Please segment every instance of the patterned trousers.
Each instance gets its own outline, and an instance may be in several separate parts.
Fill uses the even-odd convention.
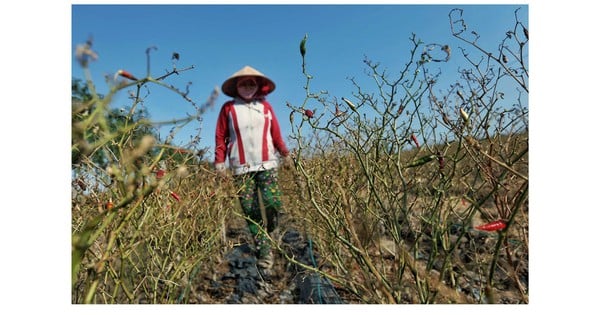
[[[271,170],[258,171],[235,176],[235,183],[239,190],[239,200],[243,211],[246,216],[246,220],[250,231],[256,240],[261,252],[269,250],[267,238],[263,230],[270,234],[277,226],[278,216],[282,206],[281,199],[281,192],[279,188],[276,168]],[[262,200],[266,216],[266,225],[262,217],[259,199],[259,193]]]

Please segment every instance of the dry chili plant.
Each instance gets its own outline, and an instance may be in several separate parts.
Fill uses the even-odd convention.
[[[217,94],[213,92],[205,103],[197,104],[188,95],[187,86],[185,92],[165,82],[173,74],[192,70],[193,66],[180,69],[175,66],[170,72],[157,78],[152,77],[149,62],[147,76],[139,78],[124,70],[119,70],[109,79],[110,89],[105,97],[96,93],[89,66],[96,56],[91,40],[77,47],[76,55],[85,73],[86,81],[84,87],[74,84],[73,112],[72,157],[73,189],[72,212],[72,303],[178,303],[188,302],[192,288],[192,280],[207,266],[215,265],[225,247],[222,236],[222,226],[230,206],[226,188],[220,188],[209,165],[200,160],[204,150],[196,148],[199,135],[185,147],[175,147],[169,143],[175,133],[184,125],[199,120],[203,112],[213,104]],[[172,132],[165,141],[159,141],[155,131],[158,124],[139,114],[139,109],[148,95],[141,95],[149,85],[155,85],[179,95],[195,109],[195,115],[173,120]],[[113,96],[128,91],[132,103],[128,111],[116,111],[110,107]],[[146,51],[149,58],[153,48]]]
[[[311,90],[312,75],[306,69],[307,37],[301,41],[302,71],[306,78],[306,98],[299,104],[288,103],[293,130],[291,138],[296,144],[296,172],[283,176],[291,210],[303,220],[306,232],[314,241],[322,258],[321,270],[353,301],[360,303],[528,303],[528,217],[528,110],[522,99],[527,92],[527,40],[516,33],[529,35],[515,12],[515,28],[507,33],[496,55],[480,47],[476,40],[465,40],[466,23],[462,22],[462,10],[452,10],[449,15],[454,36],[463,40],[476,51],[460,48],[469,68],[460,69],[455,83],[443,92],[438,92],[438,73],[432,72],[451,57],[451,47],[443,44],[425,44],[414,35],[411,39],[410,61],[394,78],[377,63],[364,59],[375,91],[366,91],[357,80],[351,79],[357,91],[350,96],[329,96],[325,89],[315,94]],[[497,231],[482,231],[473,228],[496,220]],[[507,54],[517,60],[507,64]],[[505,89],[518,89],[517,95]],[[457,31],[457,24],[465,29]]]

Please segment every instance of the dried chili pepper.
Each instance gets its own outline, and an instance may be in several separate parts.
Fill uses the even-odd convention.
[[[400,105],[398,109],[397,114],[398,116],[401,115],[405,108],[405,105]]]
[[[475,229],[483,231],[498,231],[503,229],[506,228],[506,223],[502,220],[498,220],[492,222],[474,227]]]
[[[442,117],[444,122],[445,123],[449,126],[451,126],[451,124],[450,120],[446,114],[444,113],[442,113]]]
[[[412,141],[413,141],[416,147],[419,148],[420,146],[418,141],[415,135],[414,134],[410,134],[412,135],[410,136]]]
[[[342,100],[350,107],[350,109],[356,113],[358,113],[356,105],[354,104],[349,100],[343,97],[342,96]]]
[[[466,123],[468,123],[469,119],[469,116],[466,111],[462,108],[459,109],[461,117],[465,122]]]
[[[345,113],[343,112],[339,109],[339,106],[337,102],[335,104],[335,116],[338,117],[343,115]]]
[[[130,73],[128,71],[120,69],[117,73],[121,76],[131,80],[137,81],[138,79]]]
[[[173,198],[179,202],[181,201],[179,200],[181,200],[179,195],[178,194],[174,192],[170,192],[170,194]]]
[[[443,155],[439,152],[438,151],[437,156],[438,162],[440,171],[444,169],[445,165],[445,160]]]

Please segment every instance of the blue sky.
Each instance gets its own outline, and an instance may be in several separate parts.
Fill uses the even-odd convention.
[[[203,103],[215,86],[220,87],[223,81],[245,65],[251,65],[275,81],[277,88],[268,98],[278,115],[284,137],[290,133],[288,102],[298,105],[304,100],[305,94],[298,44],[306,33],[308,37],[306,61],[309,73],[315,77],[310,86],[313,92],[327,90],[330,97],[350,97],[355,88],[347,78],[352,77],[365,86],[372,81],[363,73],[366,68],[363,62],[365,56],[387,68],[390,73],[398,73],[408,60],[412,45],[409,39],[413,33],[425,43],[448,44],[458,53],[458,46],[467,47],[451,36],[448,14],[454,8],[461,8],[470,30],[475,30],[481,35],[480,44],[489,51],[496,51],[507,30],[515,26],[515,9],[520,8],[519,19],[528,26],[528,5],[412,5],[384,4],[377,5],[72,5],[72,48],[93,36],[93,48],[99,55],[98,60],[90,65],[98,91],[102,94],[108,92],[103,76],[113,74],[119,69],[126,69],[138,77],[146,76],[146,48],[153,46],[158,48],[151,53],[151,75],[156,78],[172,67],[171,57],[173,52],[178,52],[181,58],[177,63],[178,69],[193,65],[195,69],[169,78],[167,82],[183,89],[187,82],[192,82],[189,95],[196,103]],[[150,93],[144,104],[153,120],[161,121],[183,117],[188,113],[193,113],[193,107],[179,96],[156,85],[149,85]],[[174,142],[184,146],[201,126],[201,147],[209,147],[212,153],[216,117],[220,107],[229,97],[221,94],[214,108],[205,113],[202,124],[193,123],[178,132]],[[447,63],[440,63],[439,67],[447,81],[440,81],[439,89],[446,88],[456,79],[458,67],[465,66],[463,58],[457,53]],[[132,105],[125,92],[121,92],[111,105],[118,108]],[[73,57],[71,66],[73,78],[83,78],[82,69]],[[166,138],[169,127],[161,130],[161,138]],[[318,104],[309,104],[309,108],[318,108]]]

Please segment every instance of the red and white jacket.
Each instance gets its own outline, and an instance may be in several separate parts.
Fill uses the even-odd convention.
[[[249,102],[236,98],[225,103],[222,107],[217,121],[215,138],[216,142],[215,153],[215,166],[224,165],[227,156],[229,160],[229,165],[235,175],[276,168],[278,164],[278,159],[276,151],[283,157],[287,156],[289,152],[281,135],[280,127],[271,105],[265,99],[260,99]]]

